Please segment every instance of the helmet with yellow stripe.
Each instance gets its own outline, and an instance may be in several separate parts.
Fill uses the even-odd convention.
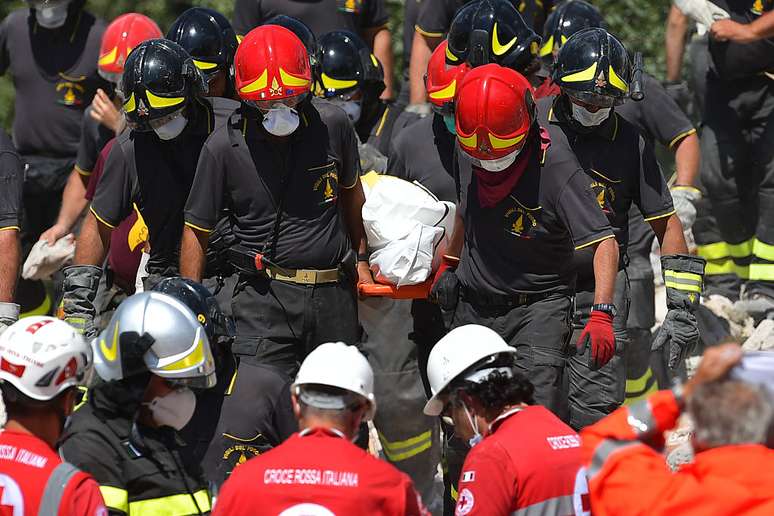
[[[168,122],[183,113],[188,104],[197,96],[202,95],[207,92],[207,84],[204,77],[186,50],[176,43],[165,39],[154,39],[142,43],[129,54],[119,88],[125,101],[123,106],[129,128],[136,131],[149,131]]]
[[[294,33],[302,42],[307,50],[309,56],[312,73],[313,82],[317,81],[319,76],[319,65],[321,61],[320,50],[316,37],[309,27],[300,20],[291,16],[281,15],[276,15],[262,24],[265,25],[278,25],[286,28]]]
[[[429,60],[425,83],[429,100],[434,110],[442,114],[454,115],[454,98],[465,74],[471,69],[467,63],[463,63],[456,65],[449,65],[446,61],[445,57],[447,46],[447,41],[442,41],[433,52]]]
[[[127,13],[118,17],[108,25],[102,38],[98,68],[99,75],[113,84],[118,83],[124,70],[124,66],[131,51],[144,41],[162,37],[162,32],[156,23],[148,17],[138,13]]]
[[[363,92],[367,89],[371,89],[377,98],[385,88],[383,71],[382,66],[362,39],[354,33],[347,31],[334,31],[323,35],[320,39],[319,43],[321,50],[321,66],[320,79],[322,94],[326,98],[351,95],[359,91]]]
[[[148,372],[163,378],[171,383],[194,388],[208,388],[214,386],[216,382],[214,361],[206,331],[193,312],[182,302],[168,295],[156,292],[144,292],[130,297],[120,304],[104,331],[92,341],[95,369],[98,375],[106,381],[127,379]]]
[[[562,90],[567,95],[584,103],[605,108],[621,104],[629,95],[629,86],[631,74],[631,67],[627,51],[621,42],[602,28],[590,28],[578,32],[569,38],[560,50],[553,70],[552,79]]]
[[[545,24],[543,36],[539,54],[544,63],[551,69],[560,49],[572,35],[586,28],[606,28],[604,20],[599,10],[594,6],[583,0],[569,0],[559,5],[549,16]]]

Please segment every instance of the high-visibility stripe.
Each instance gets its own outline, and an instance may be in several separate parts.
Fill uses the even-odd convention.
[[[413,457],[423,452],[432,447],[432,430],[428,430],[418,435],[402,441],[388,441],[382,432],[377,432],[386,456],[392,462],[399,462]]]
[[[670,142],[668,146],[671,149],[679,142],[688,136],[697,132],[695,128],[693,128],[689,130],[679,134],[673,138]]]
[[[594,62],[591,66],[584,70],[566,75],[560,78],[564,82],[583,82],[591,80],[596,77],[597,63],[598,62]]]
[[[451,495],[452,499],[456,502],[458,499],[458,492],[454,484],[451,484]]]
[[[631,392],[627,391],[625,395],[625,399],[623,403],[624,406],[630,406],[647,398],[654,393],[658,392],[658,384],[655,378],[652,378],[653,381],[647,389],[639,393]]]
[[[677,279],[682,280],[688,280],[685,282],[696,283],[702,283],[702,276],[699,274],[687,272],[681,272],[670,270],[665,270],[665,277]]]
[[[233,393],[233,389],[237,378],[238,373],[239,372],[235,370],[234,374],[233,374],[228,387],[225,393],[224,394],[225,396],[229,396]]]
[[[744,258],[750,256],[752,253],[753,247],[753,243],[754,239],[752,238],[748,240],[737,244],[727,244],[729,249],[729,253],[732,257],[737,258]]]
[[[628,423],[640,440],[651,435],[656,431],[657,427],[650,404],[647,400],[643,400],[628,407],[629,414],[627,418]]]
[[[774,262],[774,245],[768,244],[756,238],[752,240],[753,242],[752,254],[756,257],[761,258],[765,260]]]
[[[52,304],[51,299],[47,290],[45,296],[41,304],[35,307],[28,311],[19,314],[20,319],[32,316],[48,315],[51,309]]]
[[[679,283],[672,281],[665,281],[665,286],[668,288],[672,288],[683,291],[701,293],[702,287],[698,285],[690,285]]]
[[[634,379],[627,379],[625,384],[626,404],[631,404],[634,397],[640,398],[645,394],[652,392],[655,392],[657,385],[656,379],[651,368],[649,366],[641,377]]]
[[[155,109],[161,109],[176,106],[184,102],[186,97],[163,97],[153,94],[150,90],[146,90],[146,96],[150,105]]]
[[[385,108],[384,112],[381,118],[375,134],[378,136],[380,135],[382,130],[383,130],[384,125],[389,113],[390,108],[388,107],[386,108]]]
[[[590,481],[599,474],[608,458],[615,453],[627,448],[642,444],[638,441],[617,441],[608,439],[601,442],[594,451],[591,464],[588,470],[588,480]]]
[[[528,516],[549,515],[574,514],[574,500],[572,495],[566,495],[545,500],[528,506],[511,513],[512,516]]]
[[[624,92],[624,93],[628,92],[629,88],[628,83],[618,76],[612,66],[609,66],[608,77],[610,84],[614,87]]]
[[[768,264],[752,263],[749,267],[749,274],[747,279],[754,281],[774,281],[774,264]]]
[[[100,485],[99,489],[102,495],[106,507],[118,510],[127,513],[129,509],[128,498],[128,492],[123,489],[104,485]]]
[[[188,494],[180,494],[144,500],[134,501],[128,504],[129,513],[133,516],[151,516],[181,514],[197,514],[207,512],[211,510],[210,496],[207,490],[200,490],[192,495]]]
[[[554,42],[554,36],[551,36],[547,41],[541,48],[539,54],[540,57],[544,57],[550,54],[552,54],[553,50]]]
[[[707,260],[717,260],[727,258],[731,256],[730,250],[725,242],[718,242],[710,244],[702,245],[697,245],[697,254]]]

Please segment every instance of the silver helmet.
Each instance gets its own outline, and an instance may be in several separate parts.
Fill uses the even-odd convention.
[[[214,360],[206,332],[193,313],[186,305],[171,296],[155,292],[144,292],[130,297],[120,304],[107,327],[92,343],[95,370],[102,379],[107,381],[124,379],[148,371],[173,383],[195,388],[208,388],[214,386],[216,381]]]

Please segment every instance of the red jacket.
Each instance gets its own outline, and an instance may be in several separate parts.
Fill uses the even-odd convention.
[[[427,513],[409,477],[389,464],[375,458],[330,430],[317,428],[296,433],[279,446],[238,466],[224,485],[215,505],[214,515],[245,516],[257,514],[276,515],[290,509],[289,514],[334,514],[338,516],[355,515],[423,515]]]
[[[591,505],[594,515],[721,515],[774,515],[774,451],[761,445],[737,445],[720,447],[698,453],[692,463],[684,465],[675,474],[669,469],[663,455],[654,449],[663,446],[663,432],[673,428],[680,413],[678,405],[671,391],[660,391],[649,398],[629,407],[622,407],[607,417],[582,431],[584,457],[589,467],[588,471]]]
[[[58,455],[42,440],[30,434],[0,429],[0,516],[13,516],[20,514],[27,516],[37,516],[41,499],[49,477],[54,469],[63,462]],[[59,505],[58,516],[103,516],[107,514],[98,485],[87,473],[80,472],[71,478],[65,489]]]
[[[456,516],[471,515],[493,516],[524,512],[530,514],[545,514],[564,516],[575,514],[575,500],[580,501],[581,494],[585,493],[585,480],[582,476],[578,486],[579,494],[575,496],[577,476],[582,467],[579,436],[547,409],[541,406],[531,406],[526,408],[505,413],[492,423],[492,432],[470,451],[464,463],[459,484]]]

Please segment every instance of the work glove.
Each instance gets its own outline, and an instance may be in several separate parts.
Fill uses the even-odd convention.
[[[609,313],[597,310],[592,310],[588,321],[576,344],[579,353],[583,354],[588,346],[590,348],[589,359],[589,367],[593,370],[599,369],[609,362],[613,358],[615,351],[615,336],[613,326],[613,316]]]
[[[678,217],[683,227],[684,231],[690,231],[695,222],[697,213],[695,205],[702,197],[700,190],[690,186],[675,186],[670,189],[675,210]]]
[[[661,262],[666,292],[668,312],[664,322],[654,340],[652,347],[653,351],[659,350],[668,343],[669,347],[668,365],[673,370],[677,368],[687,355],[695,346],[699,339],[698,324],[693,312],[700,301],[703,284],[703,278],[706,261],[702,258],[689,255],[668,255],[661,258]]]
[[[382,154],[379,150],[369,143],[362,143],[358,145],[361,168],[364,174],[371,171],[375,171],[380,174],[384,174],[387,169],[387,164],[388,158]]]
[[[455,309],[459,300],[460,283],[455,271],[459,260],[445,255],[437,272],[428,298],[431,302],[436,304],[442,309],[446,311],[451,311]]]
[[[50,245],[44,240],[40,240],[34,244],[22,268],[22,275],[23,279],[38,280],[48,279],[64,265],[72,261],[75,253],[75,238],[71,233],[55,241],[54,245]]]
[[[18,320],[20,312],[20,306],[14,303],[0,302],[0,335],[10,326]]]
[[[64,320],[88,339],[95,337],[98,332],[94,325],[96,313],[94,302],[102,272],[101,268],[89,265],[76,265],[63,268],[64,279],[62,308]]]

